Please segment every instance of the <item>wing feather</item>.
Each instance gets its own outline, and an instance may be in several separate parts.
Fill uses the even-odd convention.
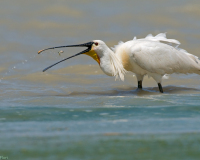
[[[193,59],[197,58],[191,54],[188,54],[169,45],[163,43],[150,41],[141,41],[129,48],[131,49],[132,60],[138,65],[149,72],[160,74],[165,75],[163,74],[182,73],[190,73],[194,70],[197,69],[197,65],[195,65],[196,62],[192,59],[195,58]],[[192,56],[192,58],[191,59],[188,55]]]

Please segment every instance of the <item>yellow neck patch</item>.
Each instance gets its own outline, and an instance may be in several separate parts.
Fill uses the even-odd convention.
[[[91,57],[96,61],[97,61],[97,62],[100,66],[100,59],[97,54],[94,50],[90,50],[89,52],[83,53]]]

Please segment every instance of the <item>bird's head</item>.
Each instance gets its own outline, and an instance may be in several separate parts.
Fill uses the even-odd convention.
[[[38,51],[38,55],[39,54],[44,51],[46,50],[58,48],[71,47],[87,47],[87,49],[70,57],[64,59],[44,69],[43,72],[56,65],[57,64],[66,60],[82,54],[85,54],[91,57],[96,61],[97,61],[98,64],[100,64],[100,58],[102,54],[106,47],[106,45],[103,41],[99,40],[95,40],[87,43],[75,45],[62,46],[54,47],[49,48]]]

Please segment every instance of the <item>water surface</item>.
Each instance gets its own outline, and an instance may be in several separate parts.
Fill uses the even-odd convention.
[[[127,74],[123,83],[103,74],[96,62],[88,56],[82,55],[62,63],[43,73],[42,70],[53,63],[79,52],[83,48],[63,48],[64,53],[59,56],[59,50],[53,50],[37,55],[38,50],[53,46],[84,43],[96,39],[102,39],[110,48],[120,41],[127,41],[136,36],[141,39],[150,33],[155,35],[161,32],[167,32],[167,37],[177,39],[182,43],[180,47],[195,55],[200,56],[199,48],[200,30],[200,2],[195,0],[189,1],[178,0],[160,1],[154,0],[146,2],[142,1],[116,1],[112,0],[106,1],[92,1],[88,0],[80,1],[55,1],[51,0],[37,1],[29,1],[21,0],[15,1],[8,0],[1,2],[0,9],[1,18],[0,35],[0,77],[1,81],[0,94],[0,156],[6,156],[10,159],[67,159],[80,160],[87,159],[104,160],[145,159],[180,160],[199,159],[200,155],[200,98],[200,76],[195,74],[187,75],[171,75],[169,79],[163,80],[164,95],[159,93],[156,82],[151,78],[145,77],[143,84],[144,90],[137,90],[137,81],[131,72]]]

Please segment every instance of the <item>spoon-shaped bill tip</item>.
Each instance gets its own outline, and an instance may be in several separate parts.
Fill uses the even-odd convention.
[[[45,50],[41,50],[37,52],[39,53],[37,54],[39,54],[43,51]]]

